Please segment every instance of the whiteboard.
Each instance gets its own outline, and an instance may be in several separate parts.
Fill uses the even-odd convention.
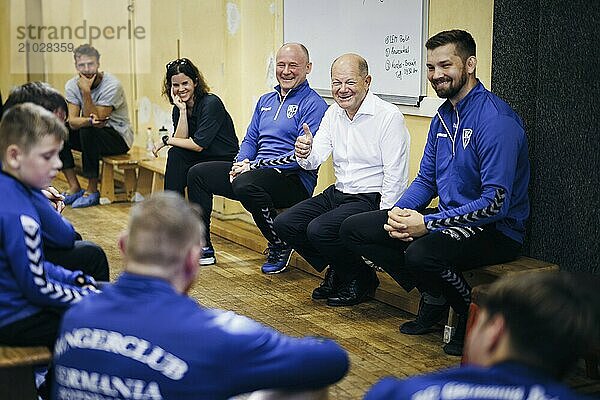
[[[428,0],[284,0],[284,42],[300,42],[308,48],[314,68],[308,78],[312,87],[323,96],[331,96],[330,66],[339,55],[350,52],[359,54],[367,60],[372,78],[371,91],[384,99],[398,104],[417,105],[426,92],[426,78],[424,54],[424,40],[427,36],[428,17],[427,16]]]

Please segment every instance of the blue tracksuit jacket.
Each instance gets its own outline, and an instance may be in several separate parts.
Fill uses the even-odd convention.
[[[491,224],[498,230],[515,241],[523,243],[526,220],[529,214],[528,185],[530,173],[527,141],[521,120],[508,104],[486,89],[479,82],[454,108],[448,100],[438,109],[438,113],[432,120],[419,172],[415,179],[397,202],[397,207],[420,210],[427,206],[434,197],[439,196],[439,212],[424,216],[427,229],[433,231],[454,227],[481,226]]]
[[[75,284],[75,279],[82,275],[81,271],[70,271],[44,260],[41,227],[42,223],[37,208],[39,208],[55,221],[63,221],[61,217],[55,218],[57,214],[52,208],[42,193],[26,186],[10,175],[0,172],[0,190],[3,194],[3,203],[0,209],[0,327],[7,325],[40,312],[43,308],[54,308],[63,309],[77,302],[90,291]],[[73,237],[72,226],[64,224],[55,226],[51,237],[57,237],[53,244],[66,245]],[[60,239],[62,234],[66,234],[66,238]]]
[[[247,159],[251,161],[279,159],[283,156],[290,156],[289,160],[282,162],[277,161],[276,165],[260,164],[260,167],[277,168],[284,171],[293,171],[298,174],[308,193],[312,195],[317,179],[317,171],[307,171],[301,168],[291,156],[294,154],[294,145],[297,137],[304,134],[302,127],[303,123],[307,123],[312,132],[316,132],[323,116],[328,107],[325,101],[309,86],[308,81],[304,81],[303,83],[289,91],[285,97],[281,98],[279,86],[275,87],[275,91],[262,95],[258,101],[250,124],[240,146],[240,151],[236,157],[236,161]]]
[[[55,349],[55,385],[53,399],[90,398],[97,399],[208,399],[212,400],[225,399],[235,395],[266,388],[297,389],[301,390],[326,386],[341,379],[347,371],[349,362],[346,352],[333,341],[311,338],[291,338],[234,313],[202,308],[193,300],[176,292],[168,281],[129,273],[123,273],[115,284],[103,288],[103,293],[91,296],[72,308],[65,314]]]
[[[533,399],[546,400],[582,400],[588,398],[574,392],[567,387],[541,372],[516,362],[504,362],[488,368],[473,366],[453,368],[435,373],[414,377],[403,380],[389,377],[383,379],[374,385],[364,398],[366,400],[504,400],[529,400]]]

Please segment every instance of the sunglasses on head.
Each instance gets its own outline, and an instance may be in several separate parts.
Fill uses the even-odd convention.
[[[168,70],[174,66],[179,65],[188,65],[192,62],[186,58],[181,58],[174,60],[166,64],[166,69]]]

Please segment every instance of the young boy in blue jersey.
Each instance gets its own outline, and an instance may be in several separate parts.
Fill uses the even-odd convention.
[[[284,391],[310,391],[324,387],[341,379],[347,372],[349,360],[345,351],[332,340],[309,338],[292,338],[231,312],[203,308],[186,295],[198,272],[198,261],[204,242],[203,228],[196,210],[176,192],[160,192],[131,209],[128,230],[119,241],[126,262],[125,271],[113,285],[105,286],[102,293],[84,301],[66,313],[55,349],[56,380],[53,399],[93,398],[186,399],[226,399],[239,394],[265,389]]]
[[[39,213],[33,203],[43,198],[47,208],[52,208],[39,189],[49,185],[62,165],[58,156],[63,141],[67,135],[66,127],[56,116],[39,106],[26,103],[11,108],[4,115],[0,124],[0,154],[2,165],[0,176],[0,188],[4,197],[3,206],[0,212],[0,234],[2,238],[0,250],[0,297],[0,343],[10,345],[38,345],[53,346],[61,316],[64,310],[94,290],[95,280],[79,271],[69,271],[45,260],[42,244]]]
[[[307,171],[301,168],[293,157],[295,139],[303,133],[302,124],[306,124],[316,132],[328,105],[309,85],[307,77],[312,68],[307,49],[299,43],[283,44],[277,53],[275,74],[279,84],[275,90],[260,97],[256,105],[252,119],[240,147],[239,153],[232,162],[216,161],[199,163],[188,171],[188,198],[204,210],[203,223],[206,229],[207,245],[199,262],[203,265],[215,264],[216,257],[210,239],[210,222],[213,194],[240,201],[251,214],[256,224],[268,242],[268,257],[260,270],[265,274],[275,274],[284,271],[291,255],[292,248],[281,239],[273,229],[273,221],[277,215],[277,209],[287,208],[312,196],[317,179],[317,171]]]
[[[520,400],[531,399],[551,399],[572,400],[585,398],[558,381],[585,352],[598,346],[600,327],[600,301],[597,289],[590,281],[590,277],[573,276],[566,273],[549,273],[535,272],[522,275],[512,275],[493,284],[480,303],[480,310],[466,338],[465,352],[469,365],[406,379],[386,378],[377,383],[366,395],[365,400],[425,399],[429,400],[456,399]]]
[[[41,190],[47,199],[37,197],[32,198],[41,221],[42,238],[44,246],[44,253],[46,260],[71,270],[81,270],[88,275],[92,276],[96,281],[109,281],[109,267],[106,255],[101,247],[94,243],[82,239],[80,234],[76,232],[71,223],[60,215],[65,206],[64,197],[54,188],[49,186]],[[12,89],[3,108],[7,110],[16,105],[28,102],[41,106],[55,115],[63,122],[67,117],[67,104],[65,98],[56,90],[46,83],[42,82],[29,82]],[[52,208],[47,207],[48,199]]]
[[[467,313],[470,301],[470,288],[460,272],[485,265],[510,261],[518,256],[524,239],[526,220],[529,214],[528,185],[530,173],[527,142],[522,122],[510,106],[486,89],[476,77],[475,43],[470,33],[460,30],[439,32],[426,42],[428,78],[439,97],[446,99],[432,120],[418,175],[391,209],[360,214],[348,218],[340,228],[343,243],[384,269],[408,292],[415,287],[423,294],[417,318],[402,325],[399,330],[404,334],[417,335],[429,332],[443,319],[450,305],[460,317],[454,339],[443,348],[447,354],[461,355]],[[439,197],[439,204],[436,210],[424,210],[435,197]]]

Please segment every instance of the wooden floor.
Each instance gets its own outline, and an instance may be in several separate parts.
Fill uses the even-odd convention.
[[[352,307],[332,308],[310,299],[311,290],[320,282],[315,276],[294,268],[282,274],[268,276],[261,274],[260,267],[264,259],[263,255],[217,236],[213,236],[218,262],[216,266],[202,267],[199,278],[189,294],[205,306],[227,309],[247,316],[293,336],[314,335],[334,338],[350,352],[351,369],[348,375],[330,390],[331,399],[360,399],[368,388],[381,377],[388,375],[404,377],[458,364],[459,358],[445,355],[442,350],[441,333],[418,336],[401,335],[398,331],[399,325],[411,317],[411,315],[375,300]],[[111,279],[115,278],[122,269],[122,261],[116,243],[119,232],[125,229],[130,203],[121,203],[82,209],[67,208],[63,213],[75,226],[84,238],[98,243],[106,250],[111,266]],[[600,382],[584,379],[580,366],[577,373],[569,378],[569,383],[580,391],[588,393],[600,393]]]

